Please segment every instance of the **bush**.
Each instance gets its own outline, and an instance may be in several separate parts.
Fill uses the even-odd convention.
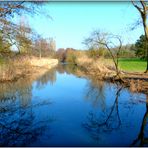
[[[99,49],[92,49],[88,50],[88,57],[92,58],[92,59],[96,60],[101,57],[106,57],[106,58],[110,57],[110,55],[108,51],[106,50],[108,49],[104,49],[103,48]]]
[[[66,54],[66,62],[69,63],[76,64],[76,55],[72,54],[68,54],[67,56]]]

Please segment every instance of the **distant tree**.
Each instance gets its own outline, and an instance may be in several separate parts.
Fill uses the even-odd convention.
[[[88,56],[89,56],[95,60],[99,59],[98,58],[107,56],[107,53],[105,48],[96,49],[90,48],[88,51]]]
[[[135,45],[133,44],[125,44],[127,45],[123,45],[120,52],[119,56],[123,58],[131,58],[135,57]]]
[[[131,44],[128,49],[132,51],[135,51],[135,44]]]
[[[36,39],[34,46],[33,52],[36,51],[36,52],[39,56],[40,58],[43,57],[53,57],[55,54],[56,43],[55,42],[52,38],[46,39],[39,37],[40,38]]]
[[[146,47],[145,47],[146,45],[145,42],[146,42],[146,39],[144,35],[141,35],[140,38],[136,41],[136,43],[135,43],[135,54],[136,54],[136,56],[140,57],[140,58],[143,58],[146,59]],[[148,45],[147,45],[148,46]],[[147,48],[148,48],[148,47]]]
[[[67,48],[65,52],[66,56],[66,62],[74,64],[76,64],[76,50],[72,48]]]
[[[64,48],[59,48],[56,52],[56,57],[60,60],[58,61],[65,62],[66,58],[66,53]]]
[[[15,38],[16,44],[16,45],[18,48],[19,53],[31,53],[32,43],[32,41],[30,37],[31,37],[30,34],[32,34],[32,31],[28,24],[26,23],[24,19],[21,19],[20,23],[18,27],[18,30],[16,34],[16,40]]]
[[[49,50],[50,54],[52,57],[55,56],[56,46],[56,42],[53,38],[49,38]]]
[[[99,56],[98,50],[91,48],[90,48],[88,52],[88,56],[89,56],[95,60],[96,60],[100,57]]]

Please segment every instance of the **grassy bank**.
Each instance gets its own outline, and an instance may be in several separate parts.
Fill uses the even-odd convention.
[[[0,82],[14,81],[18,79],[23,77],[32,76],[37,77],[42,75],[50,69],[58,64],[58,60],[57,59],[41,58],[24,56],[17,56],[19,57],[12,58],[6,61],[2,64],[1,62],[0,67]]]
[[[125,71],[132,72],[144,72],[146,68],[146,61],[142,60],[138,58],[122,58],[120,59],[119,60],[119,65],[120,69]]]
[[[110,58],[105,58],[101,56],[99,56],[96,58],[95,58],[91,55],[87,53],[89,52],[83,51],[68,51],[66,54],[65,62],[70,63],[76,64],[86,68],[90,70],[88,71],[97,70],[99,71],[97,72],[105,72],[103,71],[107,69],[106,68],[110,70],[111,67],[111,70],[115,70],[115,67],[112,59]],[[119,61],[119,69],[123,70],[121,71],[132,72],[144,72],[146,68],[146,61],[139,58],[120,58]],[[105,65],[105,69],[104,67]]]

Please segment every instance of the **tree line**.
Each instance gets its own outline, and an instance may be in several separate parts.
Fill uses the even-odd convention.
[[[61,62],[65,62],[67,61],[72,63],[76,58],[75,54],[76,52],[79,53],[81,52],[87,54],[87,55],[95,60],[96,60],[101,57],[106,58],[111,58],[111,56],[110,54],[105,47],[97,45],[96,43],[88,43],[88,38],[87,38],[82,42],[86,45],[87,49],[88,50],[81,50],[72,48],[68,48],[64,49],[65,48],[59,48],[56,52],[56,56]],[[140,58],[146,60],[145,36],[143,35],[141,35],[134,44],[130,44],[122,45],[121,49],[119,53],[119,57],[122,58]],[[115,48],[111,48],[115,57],[116,57],[117,51],[118,49],[114,47]],[[93,38],[96,39],[98,38]]]
[[[21,1],[19,2],[1,2],[0,5],[0,53],[1,57],[8,56],[16,54],[31,55],[40,57],[45,56],[54,56],[55,51],[56,47],[56,43],[54,39],[49,37],[48,38],[44,38],[41,36],[30,27],[26,20],[26,18],[20,17],[23,14],[28,14],[33,15],[37,14],[43,15],[41,11],[42,4],[45,4],[45,2],[29,2]],[[20,19],[19,23],[14,22],[14,17],[16,17],[20,18]],[[44,15],[46,15],[45,12]]]

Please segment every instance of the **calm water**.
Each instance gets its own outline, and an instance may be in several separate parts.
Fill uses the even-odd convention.
[[[58,68],[51,70],[37,80],[27,79],[21,79],[14,83],[0,84],[0,146],[131,146],[146,145],[146,138],[148,138],[148,126],[147,122],[148,110],[145,102],[146,98],[145,94],[132,93],[126,88],[124,88],[120,85],[99,81],[94,78],[87,79],[83,77],[79,77],[84,74],[78,69],[76,67],[60,65]]]

